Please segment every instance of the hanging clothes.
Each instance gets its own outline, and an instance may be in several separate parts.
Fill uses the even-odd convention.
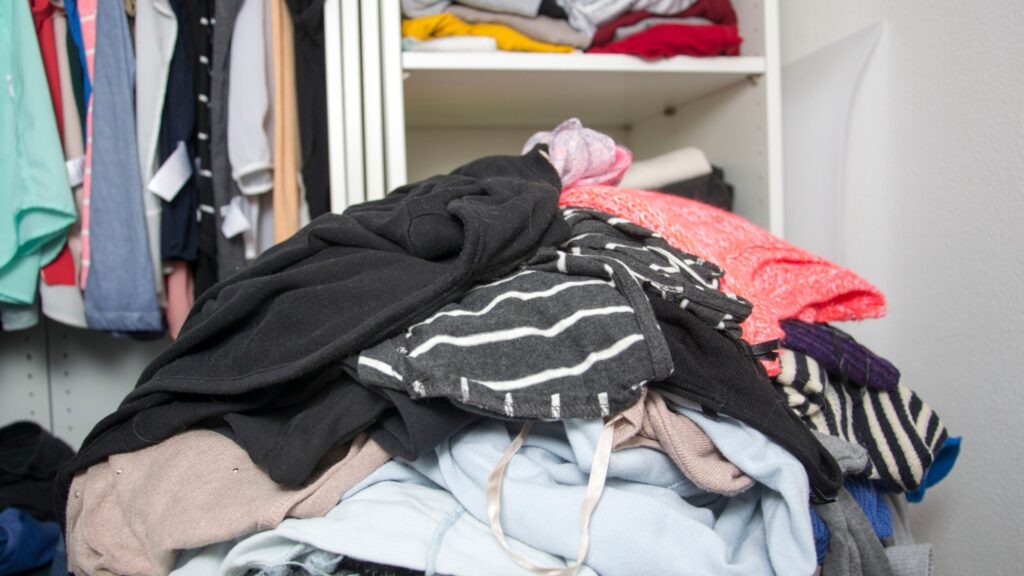
[[[196,153],[196,99],[194,62],[189,52],[189,13],[186,6],[187,0],[168,0],[177,22],[175,42],[167,74],[166,89],[160,119],[160,127],[156,150],[159,163],[163,165],[180,155],[184,155],[191,169]],[[189,175],[180,180],[180,188],[172,192],[170,199],[162,199],[162,211],[160,247],[162,261],[177,261],[194,262],[198,259],[199,241],[199,226],[196,214],[198,208],[199,176],[194,169],[184,171]]]
[[[192,265],[198,258],[199,224],[197,220],[198,200],[197,176],[193,164],[195,145],[195,119],[193,63],[188,54],[188,17],[184,0],[169,0],[169,6],[176,18],[176,35],[168,72],[157,146],[157,158],[162,166],[174,166],[178,176],[161,200],[161,235],[159,241],[161,259],[166,269],[166,313],[168,330],[172,338],[176,337],[194,301],[194,289]]]
[[[64,110],[59,60],[67,58],[64,52],[66,28],[58,38],[58,27],[67,25],[63,15],[50,0],[31,0],[33,17],[54,110],[58,130],[63,146],[64,142]],[[65,289],[65,285],[76,285],[76,266],[69,247],[66,242],[57,257],[43,268],[40,284],[40,302],[44,312],[49,316],[48,310],[65,308],[64,314],[57,312],[61,316],[66,315],[73,310],[81,309],[82,296],[76,287]],[[9,328],[17,323],[11,320],[11,310],[6,310],[4,314],[5,326]],[[38,320],[30,321],[30,316],[23,314],[21,325],[26,327],[30,324],[34,325]],[[28,314],[35,314],[35,308],[23,311]]]
[[[271,0],[271,35],[274,84],[274,144],[275,156],[273,192],[274,217],[273,222],[275,242],[282,242],[296,233],[301,225],[300,207],[301,187],[301,153],[299,137],[297,93],[295,76],[294,33],[290,14],[283,0]]]
[[[302,179],[310,218],[315,218],[330,211],[329,147],[327,115],[326,66],[325,60],[323,11],[324,0],[285,0],[294,24],[294,70],[297,87],[297,103],[301,149],[301,161]]]
[[[137,154],[133,98],[135,65],[130,34],[122,3],[118,0],[99,0],[91,40],[102,39],[95,51],[91,133],[92,142],[91,191],[86,180],[89,221],[83,224],[91,248],[82,261],[88,260],[91,271],[85,290],[86,317],[90,328],[120,332],[154,332],[163,330],[163,318],[157,303],[157,292],[144,219],[143,190]],[[83,24],[87,47],[91,44],[89,28]]]
[[[160,133],[165,95],[167,91],[168,75],[177,35],[177,21],[169,0],[149,0],[137,4],[135,12],[134,42],[138,76],[135,89],[137,151],[143,189],[142,193],[149,250],[158,298],[162,305],[166,305],[163,265],[161,255],[161,230],[162,214],[160,198],[150,189],[156,172],[163,165],[158,159],[158,138]]]
[[[57,55],[63,122],[62,142],[65,162],[77,176],[71,183],[76,209],[80,215],[82,208],[82,174],[77,169],[84,166],[85,150],[80,110],[77,100],[76,89],[81,92],[81,73],[77,56],[68,50],[69,35],[67,17],[59,11],[54,15],[54,39]],[[65,247],[57,258],[42,271],[42,281],[39,287],[42,312],[49,318],[68,325],[83,328],[87,328],[83,296],[77,280],[81,264],[81,223],[76,220],[69,230]],[[77,78],[73,72],[72,68],[79,68]]]
[[[0,179],[5,183],[0,188],[0,212],[6,221],[0,227],[0,303],[22,305],[34,304],[41,269],[58,255],[64,245],[67,233],[76,216],[52,103],[49,94],[47,79],[28,1],[13,1],[0,4],[0,27],[6,40],[0,44],[0,77],[6,78],[6,87],[0,99],[0,124],[6,128],[0,132]]]
[[[272,209],[273,167],[273,73],[266,33],[270,25],[269,5],[265,0],[244,0],[237,17],[231,43],[230,82],[227,112],[228,116],[227,139],[232,178],[241,195],[243,212],[247,225],[241,233],[247,261],[255,259],[261,251],[259,239],[264,233],[261,225],[264,219],[261,213],[264,207]]]
[[[92,78],[87,60],[81,22],[81,16],[78,6],[81,0],[64,0],[64,5],[69,25],[68,49],[70,58],[78,61],[78,69],[82,70],[81,85],[81,96],[79,100],[79,108],[83,124],[83,134],[86,130],[85,125],[85,108],[91,96]],[[94,20],[95,2],[88,0],[90,4],[89,12],[94,15],[89,18]]]
[[[213,47],[211,65],[211,78],[212,86],[210,96],[212,130],[209,135],[212,161],[214,204],[217,222],[217,280],[223,280],[239,272],[246,265],[245,250],[242,234],[247,224],[241,193],[232,175],[228,146],[228,133],[231,45],[236,20],[245,0],[216,0],[215,5],[215,16],[213,22]]]
[[[213,0],[186,0],[186,7],[189,44],[188,54],[193,67],[195,131],[196,179],[198,208],[196,215],[199,231],[194,282],[194,297],[198,297],[217,282],[218,276],[217,252],[218,234],[213,182],[212,155],[210,137],[212,130],[211,92],[212,86],[211,68],[213,49],[213,34],[215,7]]]
[[[79,49],[82,55],[84,75],[90,79],[85,92],[85,121],[86,155],[83,182],[83,199],[82,210],[79,215],[82,232],[82,259],[79,280],[82,291],[86,289],[90,268],[92,244],[90,234],[92,208],[91,204],[93,152],[93,105],[92,88],[95,78],[96,23],[98,0],[75,0],[78,4],[77,20],[79,24],[80,45]]]
[[[63,123],[59,74],[57,58],[57,48],[55,39],[54,18],[57,12],[56,7],[48,0],[29,0],[31,4],[32,15],[49,91],[53,104],[58,133],[63,134]]]
[[[80,124],[80,130],[84,138],[85,130],[86,108],[86,89],[89,82],[88,75],[85,68],[84,53],[81,49],[81,32],[75,0],[56,0],[63,3],[68,27],[65,45],[65,52],[72,77],[73,84],[72,88],[75,102],[77,107]],[[78,38],[73,34],[78,34]]]

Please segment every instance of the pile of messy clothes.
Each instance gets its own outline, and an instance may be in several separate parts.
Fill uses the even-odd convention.
[[[889,363],[829,323],[882,316],[886,303],[880,291],[852,272],[797,248],[727,211],[672,194],[615,187],[630,168],[632,154],[605,136],[570,121],[530,139],[522,156],[486,156],[446,174],[397,188],[384,198],[322,216],[198,299],[178,339],[150,364],[119,408],[98,424],[57,480],[70,569],[74,574],[183,575],[232,574],[815,574],[928,575],[932,549],[910,539],[904,497],[918,498],[953,467],[959,443]]]

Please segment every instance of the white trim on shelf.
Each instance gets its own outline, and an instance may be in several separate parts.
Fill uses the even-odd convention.
[[[632,56],[618,54],[550,53],[522,53],[506,52],[484,53],[428,53],[406,52],[402,55],[403,68],[408,71],[420,70],[491,70],[542,71],[587,71],[645,73],[713,73],[758,75],[764,73],[766,68],[765,59],[757,56],[719,57],[702,58],[682,56],[651,62],[641,60]]]

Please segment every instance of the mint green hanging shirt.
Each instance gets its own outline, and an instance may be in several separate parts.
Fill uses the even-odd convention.
[[[41,268],[57,256],[65,242],[68,228],[77,218],[48,86],[28,2],[24,0],[2,0],[0,4],[0,303],[30,304],[34,301]]]

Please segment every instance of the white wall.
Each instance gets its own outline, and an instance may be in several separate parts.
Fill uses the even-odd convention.
[[[406,131],[407,148],[410,152],[407,158],[408,182],[414,182],[439,174],[445,174],[466,163],[484,156],[499,154],[518,155],[530,137],[538,131],[551,130],[554,126],[536,126],[511,128],[485,127],[474,128],[458,127],[409,127]],[[619,142],[626,142],[628,132],[621,127],[589,126],[607,134]]]
[[[904,378],[942,416],[952,434],[965,436],[960,460],[950,476],[912,509],[915,537],[935,544],[936,574],[1024,574],[1024,462],[1021,445],[1024,440],[1024,172],[1024,2],[1008,0],[974,3],[945,0],[786,0],[781,3],[782,60],[787,63],[877,21],[886,19],[886,29],[862,78],[851,119],[845,192],[845,264],[879,286],[889,298],[889,317],[852,327],[857,336],[898,364]]]

